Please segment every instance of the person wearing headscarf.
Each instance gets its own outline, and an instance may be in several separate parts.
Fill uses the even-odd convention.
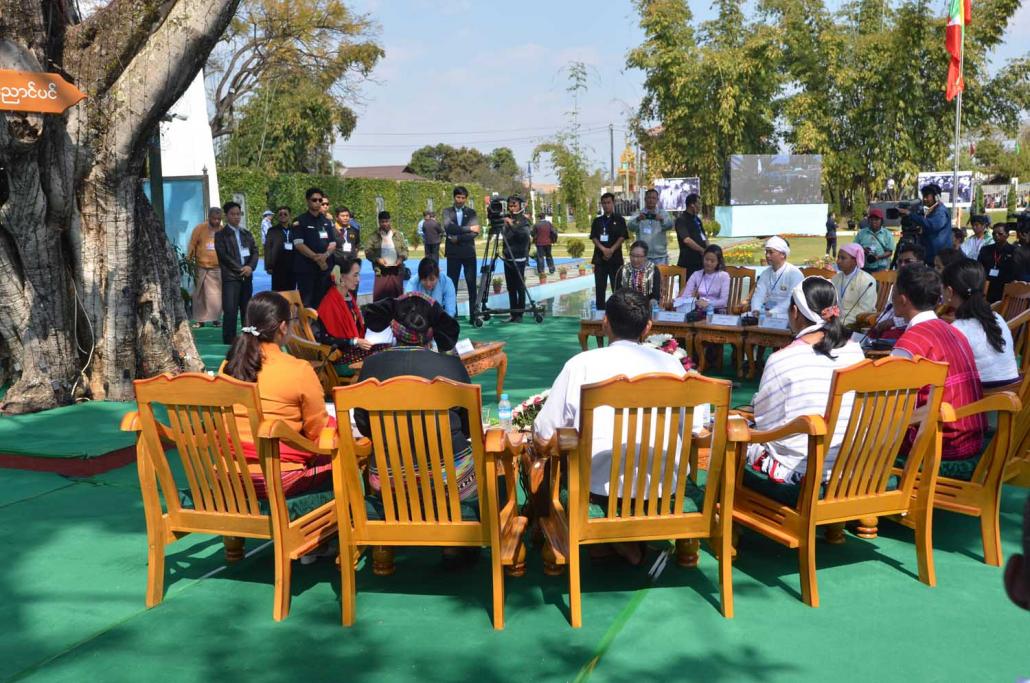
[[[756,315],[763,311],[767,316],[786,317],[790,300],[790,291],[805,278],[800,270],[786,260],[790,253],[789,242],[778,236],[773,236],[765,244],[765,256],[769,267],[759,275],[750,304],[751,311]]]
[[[430,380],[441,377],[468,384],[472,381],[459,356],[443,353],[454,349],[460,329],[457,321],[443,310],[439,303],[419,292],[410,292],[398,298],[381,300],[364,307],[367,328],[378,333],[390,328],[398,345],[366,358],[357,381],[372,379],[382,381],[401,376],[423,377]],[[479,419],[479,415],[469,416],[464,409],[451,409],[449,417],[458,491],[461,499],[475,498],[477,494],[474,465],[470,443],[470,419]],[[354,412],[355,425],[361,434],[375,441],[379,436],[372,433],[368,412],[357,408]],[[384,483],[375,458],[369,461],[369,483],[374,492],[380,491]],[[429,349],[434,340],[440,353]]]
[[[846,327],[852,327],[859,317],[876,312],[877,288],[874,277],[863,270],[865,263],[865,252],[862,246],[855,243],[850,243],[840,248],[837,257],[838,273],[832,277],[831,282],[837,291],[842,313],[842,324]]]
[[[633,243],[630,248],[630,262],[621,267],[616,278],[616,290],[624,288],[631,288],[653,301],[661,301],[661,275],[656,265],[648,258],[649,248],[646,242],[639,240]]]
[[[807,277],[794,286],[790,292],[787,316],[795,341],[771,355],[764,369],[758,391],[754,397],[754,420],[759,431],[776,429],[803,415],[825,415],[834,371],[862,362],[864,355],[859,344],[852,342],[842,323],[837,291],[830,281],[820,277]],[[802,434],[749,446],[743,484],[756,489],[778,484],[798,484],[807,470],[808,437]],[[853,397],[849,395],[844,398],[824,464],[826,470],[818,476],[825,478],[829,476],[844,436],[853,406]]]

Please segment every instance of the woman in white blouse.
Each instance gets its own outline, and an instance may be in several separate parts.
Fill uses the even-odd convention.
[[[943,303],[956,311],[953,326],[964,333],[973,351],[982,386],[986,388],[1007,385],[1018,381],[1019,375],[1011,332],[1003,318],[991,309],[984,294],[985,273],[982,266],[972,259],[964,258],[947,266],[942,273],[943,287]]]
[[[830,281],[820,277],[808,277],[793,288],[787,314],[795,339],[793,343],[771,355],[764,369],[759,388],[754,398],[754,417],[756,428],[763,431],[779,428],[801,415],[824,415],[834,371],[860,362],[865,358],[860,345],[851,341],[842,323],[837,291]],[[765,473],[773,482],[781,484],[798,484],[806,472],[808,443],[806,435],[794,435],[776,441],[748,446],[747,463],[753,471]],[[824,463],[826,470],[819,476],[826,477],[831,471],[851,414],[853,398],[849,395],[845,399]]]

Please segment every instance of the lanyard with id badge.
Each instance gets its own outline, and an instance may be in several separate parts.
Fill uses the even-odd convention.
[[[609,219],[606,217],[602,217],[602,226],[601,231],[599,239],[602,243],[607,243],[609,240],[608,225]]]

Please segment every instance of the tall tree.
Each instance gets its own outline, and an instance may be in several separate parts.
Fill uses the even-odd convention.
[[[267,88],[284,78],[291,82],[303,78],[313,78],[335,101],[338,107],[349,108],[357,94],[357,86],[370,75],[374,66],[385,53],[376,41],[376,26],[369,17],[352,12],[342,0],[244,0],[237,15],[223,36],[207,68],[208,74],[216,79],[213,93],[214,109],[211,119],[212,134],[216,138],[232,133],[240,121],[234,110],[263,88]]]
[[[466,182],[473,182],[506,195],[521,191],[522,173],[511,149],[506,147],[496,148],[486,155],[477,149],[462,146],[457,148],[444,143],[420,147],[412,153],[409,164],[415,173],[427,178],[455,183]]]
[[[160,119],[189,86],[236,10],[237,0],[113,0],[81,22],[65,1],[0,0],[0,68],[31,71],[56,70],[75,82],[88,98],[61,117],[0,112],[0,267],[0,355],[6,354],[14,380],[3,400],[2,411],[14,413],[38,410],[69,402],[80,393],[94,398],[131,399],[133,378],[170,370],[202,368],[183,308],[176,258],[140,187],[147,143],[156,133]]]

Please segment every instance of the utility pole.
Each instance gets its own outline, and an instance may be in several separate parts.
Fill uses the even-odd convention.
[[[535,196],[532,183],[532,161],[527,161],[527,172],[529,192],[531,208],[531,219],[535,221],[536,214],[535,201]]]
[[[609,125],[610,149],[610,184],[611,188],[614,188],[616,180],[615,172],[614,151],[614,128],[612,122]]]

